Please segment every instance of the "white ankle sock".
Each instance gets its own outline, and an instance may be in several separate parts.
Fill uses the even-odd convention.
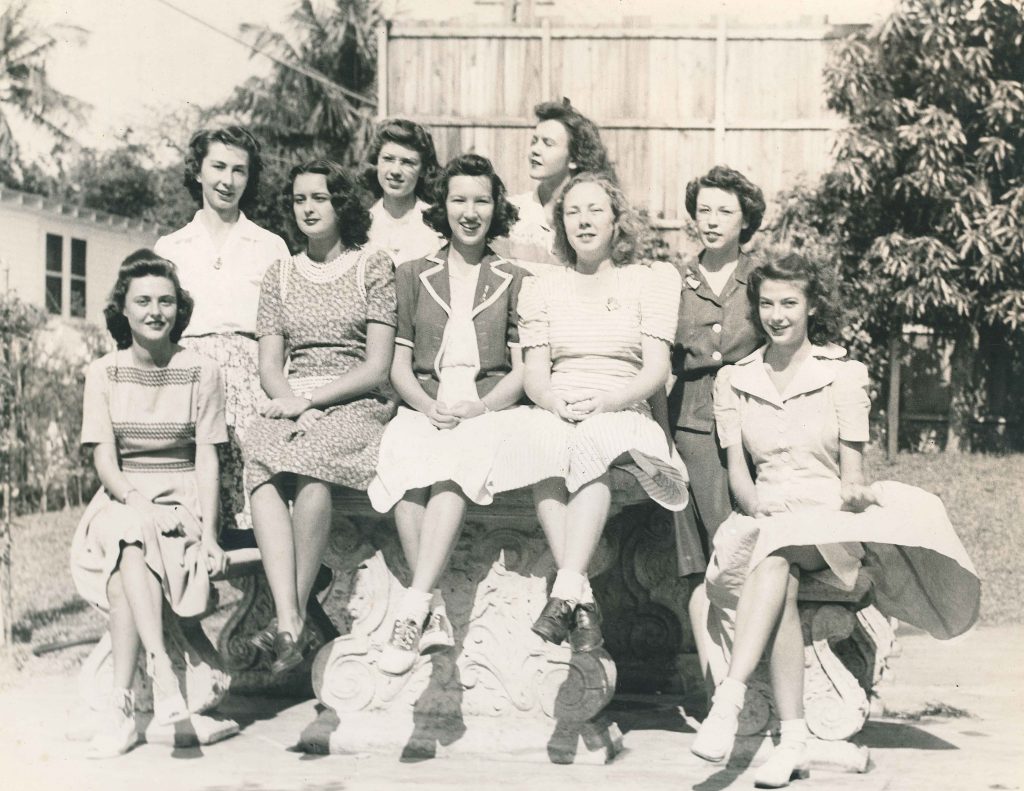
[[[404,592],[398,606],[397,617],[411,619],[420,625],[425,620],[428,613],[431,601],[431,594],[410,588]]]
[[[580,604],[594,604],[594,597],[589,578],[589,577],[583,574],[583,584],[581,594],[579,601]]]
[[[560,568],[557,573],[551,592],[551,597],[560,599],[575,604],[581,600],[586,577],[580,573]]]
[[[714,697],[715,703],[727,704],[733,707],[738,711],[742,709],[744,704],[745,695],[747,687],[744,683],[730,677],[726,677],[717,688]]]
[[[446,611],[445,601],[444,601],[441,590],[438,588],[434,588],[431,593],[431,601],[429,607],[430,611],[437,612],[437,611],[444,612]]]
[[[805,745],[809,737],[809,732],[804,718],[799,719],[785,720],[780,721],[780,745],[785,744],[789,744],[793,746]]]

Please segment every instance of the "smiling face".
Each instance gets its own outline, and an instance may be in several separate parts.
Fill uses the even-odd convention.
[[[449,179],[445,206],[449,225],[452,231],[452,241],[466,247],[479,247],[485,244],[495,209],[491,180],[486,176],[455,175]]]
[[[414,149],[389,141],[382,146],[377,159],[377,179],[385,197],[400,199],[407,198],[414,193],[423,167],[421,154]]]
[[[578,260],[585,261],[600,261],[610,256],[615,227],[615,218],[610,196],[600,184],[589,182],[584,182],[572,187],[564,196],[563,209],[563,221],[568,242],[575,252]]]
[[[532,134],[529,153],[529,176],[535,180],[543,180],[560,181],[570,175],[575,164],[571,162],[569,132],[561,122],[549,118],[537,124]]]
[[[303,234],[309,238],[340,237],[337,217],[331,198],[326,176],[319,173],[300,173],[295,177],[292,190],[293,211],[296,223]]]
[[[249,154],[244,149],[215,141],[211,143],[195,180],[202,186],[203,205],[219,212],[237,210],[248,183],[249,175]]]
[[[127,320],[134,342],[149,346],[170,341],[170,335],[177,318],[177,296],[174,284],[170,279],[157,275],[147,275],[131,279],[125,297],[125,304],[122,312]]]
[[[738,253],[740,233],[746,226],[739,199],[734,193],[712,187],[704,187],[698,192],[696,200],[696,221],[700,239],[706,249],[726,251],[735,248]]]
[[[806,295],[806,284],[799,281],[777,280],[766,279],[760,284],[758,303],[758,315],[763,328],[771,343],[781,346],[799,346],[808,340],[808,319],[813,313]]]

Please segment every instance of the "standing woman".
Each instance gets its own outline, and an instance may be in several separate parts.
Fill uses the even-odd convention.
[[[686,269],[683,277],[678,326],[672,351],[673,374],[677,377],[669,397],[669,421],[673,428],[675,444],[690,476],[690,506],[674,517],[679,574],[688,578],[690,594],[689,615],[702,668],[707,676],[707,599],[702,583],[714,533],[732,511],[724,453],[715,434],[712,396],[714,379],[721,367],[745,357],[760,344],[760,335],[749,310],[746,286],[754,261],[741,250],[759,228],[766,208],[762,191],[738,171],[720,165],[686,185],[685,206],[695,223],[704,249]]]
[[[444,241],[423,219],[430,198],[429,187],[439,168],[432,137],[425,128],[406,119],[389,119],[378,124],[367,158],[369,165],[363,176],[364,184],[379,198],[370,208],[372,222],[369,234],[369,247],[386,251],[396,264],[425,257],[437,251]]]
[[[946,640],[967,630],[977,618],[981,584],[937,496],[893,481],[865,485],[862,453],[869,436],[868,374],[863,363],[844,360],[845,350],[827,341],[838,335],[838,313],[832,280],[822,268],[796,254],[758,267],[749,276],[747,291],[767,344],[720,372],[715,382],[714,405],[718,435],[727,452],[729,481],[737,507],[716,533],[706,583],[714,617],[722,621],[715,640],[730,657],[727,674],[714,695],[713,704],[690,749],[708,761],[722,761],[731,750],[747,682],[767,648],[773,694],[781,725],[781,743],[757,773],[756,786],[775,789],[807,774],[804,750],[808,736],[803,709],[804,640],[796,601],[802,576],[819,572],[823,581],[845,590],[854,588],[861,566],[870,578],[872,601],[879,610]]]
[[[586,573],[603,531],[611,502],[610,470],[616,466],[634,475],[650,497],[668,509],[681,510],[687,502],[686,471],[662,427],[654,420],[648,399],[663,395],[669,371],[669,348],[675,334],[680,286],[678,273],[669,263],[636,261],[640,227],[621,190],[608,176],[585,172],[572,180],[556,205],[556,247],[568,265],[526,280],[520,302],[520,338],[526,365],[525,390],[536,406],[528,411],[514,446],[519,462],[494,471],[496,479],[514,473],[528,474],[518,485],[539,481],[533,489],[538,515],[558,569],[550,599],[532,629],[545,640],[559,644],[569,635],[575,651],[590,651],[604,642]]]
[[[363,251],[371,218],[360,203],[355,184],[337,163],[319,159],[291,169],[285,193],[292,204],[295,223],[308,240],[306,252],[270,266],[262,284],[257,322],[261,382],[270,401],[261,415],[249,423],[245,445],[246,483],[252,501],[254,530],[275,605],[276,619],[253,639],[260,648],[274,647],[273,673],[280,674],[298,665],[313,646],[315,635],[306,623],[306,606],[327,542],[331,520],[331,485],[366,490],[376,466],[378,447],[385,425],[395,412],[386,387],[393,351],[396,310],[393,263],[386,253]]]
[[[92,446],[95,467],[102,486],[88,506],[76,530],[71,547],[71,574],[81,596],[108,614],[113,668],[113,691],[99,729],[89,746],[91,757],[111,757],[128,751],[137,741],[132,684],[141,642],[153,687],[154,719],[164,724],[183,720],[190,716],[164,643],[162,617],[164,600],[178,616],[193,617],[205,612],[209,599],[209,573],[223,571],[227,558],[218,545],[218,462],[216,446],[227,441],[220,373],[214,362],[176,344],[192,315],[192,298],[181,288],[174,265],[147,250],[138,250],[122,263],[104,315],[118,349],[93,362],[87,369],[83,409],[82,444]]]
[[[508,258],[527,263],[555,264],[561,267],[564,263],[555,253],[555,205],[573,175],[589,171],[603,173],[614,181],[615,174],[596,124],[576,110],[566,98],[559,102],[545,102],[534,107],[537,123],[532,133],[529,151],[529,175],[537,183],[533,190],[509,198],[519,211],[519,220],[510,230],[508,241],[500,245],[499,251]]]
[[[259,143],[245,127],[229,126],[221,128],[199,130],[190,139],[185,162],[184,185],[200,206],[190,224],[158,240],[153,251],[175,263],[183,285],[195,302],[195,311],[181,343],[219,364],[225,386],[225,402],[229,441],[219,447],[221,469],[220,506],[223,522],[230,528],[251,529],[251,516],[243,482],[242,444],[245,424],[257,414],[257,407],[264,400],[257,371],[256,315],[260,284],[269,265],[290,255],[283,239],[253,223],[241,210],[256,203],[262,167]]]
[[[382,513],[394,506],[399,537],[413,578],[398,607],[393,633],[378,662],[382,671],[401,675],[412,667],[418,654],[454,645],[453,634],[437,584],[457,540],[468,501],[489,505],[494,495],[491,472],[504,440],[517,430],[523,409],[513,409],[523,397],[523,366],[518,344],[517,301],[526,271],[491,253],[489,239],[506,234],[517,213],[506,200],[504,186],[488,159],[470,153],[451,160],[438,180],[435,204],[425,218],[450,241],[438,253],[397,268],[398,326],[391,382],[406,404],[385,431],[376,475],[368,490],[372,505]]]

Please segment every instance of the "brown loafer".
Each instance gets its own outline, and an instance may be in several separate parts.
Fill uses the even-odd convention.
[[[593,651],[603,645],[603,637],[601,629],[601,612],[595,603],[577,604],[573,611],[572,627],[569,638],[573,651],[583,653]]]
[[[532,631],[546,641],[557,645],[564,642],[569,633],[572,622],[573,607],[570,603],[562,599],[551,597],[547,602],[539,617],[532,626]]]

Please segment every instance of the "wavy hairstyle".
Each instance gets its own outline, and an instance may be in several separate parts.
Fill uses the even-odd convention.
[[[696,221],[696,207],[698,192],[703,188],[716,188],[734,194],[738,199],[746,226],[740,233],[739,241],[742,245],[749,241],[760,227],[766,209],[766,205],[762,190],[740,172],[723,165],[716,165],[707,173],[690,181],[687,185],[685,193],[685,207],[691,218]]]
[[[171,281],[175,290],[177,305],[176,318],[170,333],[170,340],[176,343],[189,324],[194,307],[194,300],[187,291],[182,288],[175,265],[170,261],[159,256],[149,249],[139,249],[125,258],[119,268],[115,282],[103,311],[108,331],[113,338],[118,349],[126,349],[132,345],[133,340],[128,320],[124,314],[126,296],[132,280],[147,276],[164,277]]]
[[[591,171],[605,173],[612,180],[617,180],[616,174],[600,135],[599,129],[596,124],[573,107],[569,99],[563,98],[561,102],[553,101],[541,103],[535,106],[534,111],[538,123],[548,120],[558,121],[566,129],[569,139],[569,157],[571,162],[575,164],[574,174]]]
[[[189,141],[186,151],[183,184],[197,203],[202,206],[202,187],[197,181],[204,160],[212,143],[217,142],[242,149],[248,153],[248,180],[239,203],[243,210],[253,205],[258,195],[260,179],[263,167],[260,151],[261,145],[248,129],[242,126],[232,125],[211,129],[202,129],[194,133]]]
[[[381,149],[388,143],[394,143],[419,152],[421,160],[421,168],[415,191],[416,197],[427,202],[431,200],[431,184],[437,176],[439,165],[431,133],[422,126],[407,119],[397,118],[383,120],[376,128],[366,158],[368,163],[361,176],[362,185],[379,198],[384,194],[378,180],[377,165]]]
[[[758,307],[761,285],[766,280],[784,281],[799,285],[807,298],[809,314],[808,319],[808,337],[813,344],[819,345],[840,339],[841,310],[840,309],[836,273],[831,267],[811,261],[796,253],[790,253],[776,260],[765,261],[754,268],[748,277],[747,294],[754,325],[766,336],[760,320]]]
[[[434,183],[432,204],[423,214],[424,220],[428,225],[447,239],[451,238],[452,230],[448,220],[446,203],[450,181],[453,177],[460,176],[484,177],[490,180],[492,198],[494,202],[494,213],[486,236],[487,242],[496,237],[507,236],[510,228],[519,218],[518,208],[508,201],[505,185],[496,173],[490,160],[477,154],[464,154],[454,158],[447,163]]]
[[[554,253],[573,267],[578,259],[568,239],[565,228],[564,215],[565,198],[573,188],[581,184],[592,183],[601,187],[609,197],[614,217],[614,230],[611,242],[611,259],[615,265],[626,265],[635,261],[641,242],[644,226],[626,198],[624,193],[610,174],[598,172],[582,172],[571,179],[557,201],[554,209],[555,223],[555,236]]]
[[[283,191],[287,210],[296,229],[301,233],[301,229],[295,221],[293,206],[293,191],[295,179],[301,174],[319,174],[324,176],[338,223],[341,241],[345,248],[360,246],[367,242],[369,229],[372,221],[370,213],[363,203],[361,192],[355,180],[344,167],[330,159],[316,159],[294,166],[289,172],[286,185]]]

